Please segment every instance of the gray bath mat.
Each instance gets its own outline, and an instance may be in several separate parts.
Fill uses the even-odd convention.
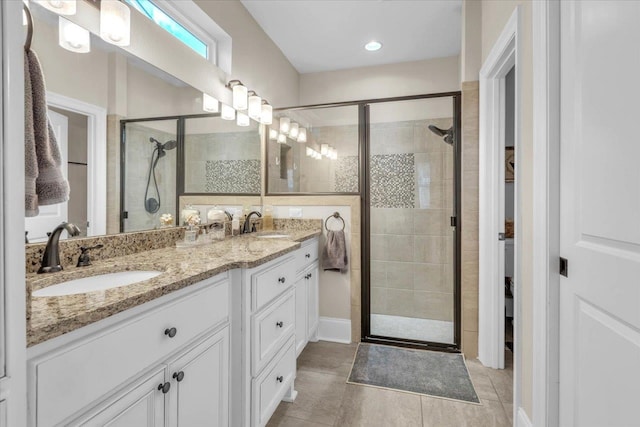
[[[476,403],[480,403],[474,388],[464,361],[463,355],[459,354],[408,349],[361,343],[358,348],[349,378],[348,383],[359,384],[392,389],[437,397]]]

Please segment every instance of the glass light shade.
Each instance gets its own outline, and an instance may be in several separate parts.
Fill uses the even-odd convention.
[[[256,95],[253,95],[248,97],[248,116],[256,121],[260,121],[261,117],[262,108],[262,98]]]
[[[285,133],[283,134],[288,134],[290,130],[290,119],[286,117],[281,117],[280,120],[280,132]]]
[[[297,140],[299,143],[303,143],[307,142],[307,133],[306,128],[302,127],[298,129],[300,130],[299,131]]]
[[[219,110],[219,103],[217,99],[216,98],[205,93],[203,93],[203,110],[210,113],[217,113]]]
[[[337,160],[338,156],[337,154],[337,150],[334,148],[332,148],[331,157],[333,160]]]
[[[299,134],[299,124],[294,122],[290,124],[290,128],[289,135],[292,139],[296,140]]]
[[[76,0],[36,0],[35,2],[40,5],[47,9],[60,15],[76,15]]]
[[[321,152],[320,150],[321,155],[326,156],[327,156],[328,152],[329,146],[328,144],[321,144]]]
[[[100,27],[100,34],[101,38],[109,43],[119,46],[128,46],[130,43],[130,10],[127,5],[117,0],[101,0]]]
[[[313,150],[309,147],[306,147],[306,156],[308,156],[308,157],[312,155]]]
[[[80,53],[86,53],[90,51],[90,35],[89,31],[70,21],[59,15],[59,45],[64,48],[70,51]]]
[[[221,113],[221,118],[225,120],[234,120],[235,118],[235,111],[232,107],[225,104],[222,104]]]
[[[321,160],[322,158],[322,157],[321,153],[320,153],[316,151],[314,154],[315,154],[315,159],[317,160]]]
[[[279,133],[278,132],[276,129],[270,129],[269,132],[269,139],[272,140],[277,140],[278,138]]]
[[[235,109],[240,111],[247,110],[248,106],[248,91],[246,87],[240,84],[236,84],[232,89],[233,97],[233,106]]]
[[[240,126],[244,127],[249,126],[250,122],[250,120],[249,116],[243,113],[239,112],[237,114],[237,125]]]
[[[261,115],[260,119],[263,124],[267,125],[271,125],[273,121],[273,109],[271,105],[269,104],[263,104],[261,107]]]
[[[279,134],[278,137],[277,142],[283,144],[281,143],[286,143],[286,139],[287,139],[285,134]]]

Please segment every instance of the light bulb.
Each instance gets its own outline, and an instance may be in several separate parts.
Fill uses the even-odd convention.
[[[299,132],[299,124],[294,122],[293,121],[290,125],[289,137],[290,136],[293,140],[297,139]]]
[[[76,0],[36,0],[35,2],[40,5],[47,9],[60,15],[76,15]]]
[[[241,84],[237,84],[232,88],[233,98],[233,107],[239,111],[243,111],[247,109],[248,105],[248,92],[246,87]]]
[[[284,117],[280,118],[280,131],[281,133],[288,134],[290,130],[290,119],[287,117]]]
[[[219,110],[219,103],[217,99],[205,93],[203,93],[203,110],[210,113],[217,113]]]
[[[253,95],[248,97],[248,110],[247,112],[249,117],[259,122],[261,118],[262,106],[262,98],[256,95]]]
[[[321,144],[321,152],[320,150],[321,155],[326,156],[328,155],[329,144]]]
[[[282,143],[280,144],[286,143],[286,135],[284,134],[279,134],[277,139],[278,143]]]
[[[90,51],[90,35],[89,31],[66,19],[59,15],[59,45],[67,50],[78,53],[86,53]]]
[[[273,121],[273,112],[272,114],[273,109],[271,105],[269,104],[263,104],[261,107],[261,115],[260,119],[263,124],[267,125],[271,125]]]
[[[221,118],[225,120],[234,120],[235,118],[235,111],[232,107],[225,104],[222,104],[221,113]]]
[[[304,143],[307,142],[307,132],[306,128],[302,127],[299,130],[297,141],[300,143]]]
[[[279,133],[278,132],[276,129],[270,129],[269,132],[269,139],[272,140],[277,140],[278,138]]]
[[[306,156],[310,157],[311,156],[312,156],[313,151],[314,150],[309,147],[306,147]]]
[[[250,122],[250,120],[249,116],[243,113],[239,112],[237,114],[237,125],[240,126],[244,127],[249,126]]]
[[[100,34],[101,38],[109,43],[119,46],[129,46],[130,42],[130,10],[128,6],[117,0],[101,0],[100,25]]]

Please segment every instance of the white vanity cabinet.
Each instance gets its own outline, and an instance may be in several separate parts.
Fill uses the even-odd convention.
[[[296,310],[296,355],[299,355],[309,341],[317,341],[319,318],[319,274],[318,251],[318,239],[314,238],[303,243],[301,247],[295,252],[296,262],[295,300]]]
[[[61,425],[165,426],[167,421],[172,425],[195,425],[228,426],[230,285],[229,274],[225,273],[164,296],[44,343],[32,349],[28,364],[29,386],[30,425],[39,427]]]
[[[239,385],[232,395],[232,399],[238,399],[239,405],[231,422],[232,426],[265,426],[282,399],[291,401],[295,398],[294,383],[296,373],[295,352],[295,332],[296,328],[294,283],[296,275],[296,259],[293,253],[289,253],[264,264],[241,272],[241,286],[234,288],[233,305],[238,312],[239,322],[233,322],[234,328],[231,334],[242,337],[232,349],[232,354],[240,355],[239,365],[235,375],[239,376]],[[236,380],[232,378],[232,383],[236,384]]]

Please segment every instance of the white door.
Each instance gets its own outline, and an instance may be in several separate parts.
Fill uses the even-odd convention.
[[[561,3],[561,255],[568,259],[568,276],[560,281],[560,426],[639,427],[638,405],[640,401],[640,144],[638,131],[640,88],[640,25],[640,1],[582,1]]]
[[[47,241],[47,232],[51,232],[54,228],[62,222],[68,220],[68,202],[58,204],[39,207],[39,215],[35,217],[30,217],[25,219],[25,231],[28,231],[28,237],[30,242]],[[48,115],[58,142],[60,150],[62,162],[62,171],[65,178],[68,176],[68,117],[50,110],[49,109]],[[66,237],[66,233],[62,234],[61,239]]]

